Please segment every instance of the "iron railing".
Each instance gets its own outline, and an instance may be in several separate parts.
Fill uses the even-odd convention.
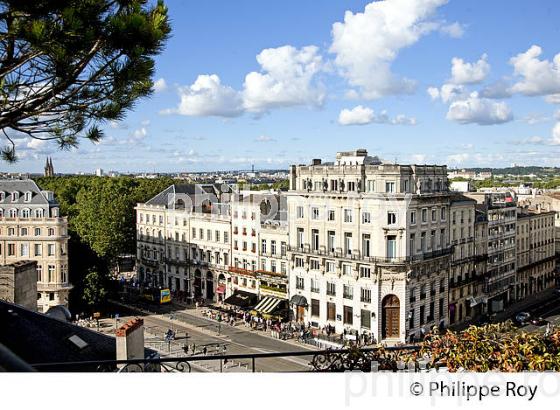
[[[295,357],[308,358],[309,372],[339,372],[356,370],[366,372],[383,370],[388,371],[398,371],[407,367],[410,372],[412,363],[416,372],[425,369],[428,365],[429,359],[419,356],[420,346],[416,345],[407,345],[405,346],[365,348],[331,349],[312,351],[279,352],[246,354],[212,355],[198,355],[179,357],[162,357],[139,359],[71,362],[41,363],[30,364],[32,370],[52,372],[79,371],[92,372],[191,372],[198,362],[219,361],[219,372],[224,371],[227,365],[236,361],[247,360],[251,363],[246,370],[257,372],[257,362],[267,359]]]

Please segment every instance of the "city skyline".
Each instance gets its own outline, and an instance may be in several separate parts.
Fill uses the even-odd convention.
[[[21,137],[16,140],[20,161],[3,167],[6,172],[41,172],[46,156],[52,156],[57,173],[92,172],[97,168],[126,172],[178,172],[245,169],[285,169],[291,164],[308,163],[312,156],[330,160],[330,152],[361,147],[389,162],[445,164],[452,168],[522,165],[555,165],[560,151],[559,99],[560,91],[560,72],[554,15],[559,15],[560,6],[553,4],[538,8],[519,2],[465,3],[441,0],[411,0],[378,2],[356,1],[324,5],[320,10],[311,2],[285,3],[274,7],[249,1],[238,4],[218,4],[223,13],[215,14],[216,3],[187,4],[177,1],[168,2],[174,33],[162,55],[156,57],[155,95],[142,101],[123,121],[105,126],[106,138],[97,145],[84,141],[78,150],[58,151],[55,144]],[[504,17],[497,29],[494,17],[501,12]],[[185,61],[185,67],[179,67],[176,61]]]

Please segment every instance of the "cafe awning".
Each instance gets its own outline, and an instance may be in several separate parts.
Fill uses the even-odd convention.
[[[271,313],[275,310],[282,301],[282,299],[270,296],[266,296],[255,306],[254,310],[258,312],[265,313],[263,314]]]
[[[309,305],[308,304],[307,301],[305,297],[301,295],[293,295],[290,301],[291,304],[293,305],[305,307]]]
[[[224,300],[224,303],[227,304],[237,306],[243,308],[249,308],[255,305],[257,299],[257,295],[252,293],[239,290],[236,290],[233,294]]]

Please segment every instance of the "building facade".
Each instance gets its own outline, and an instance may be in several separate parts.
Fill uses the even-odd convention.
[[[4,265],[26,260],[37,261],[37,303],[39,312],[46,312],[50,307],[58,305],[68,306],[68,293],[72,287],[69,281],[68,272],[68,226],[66,217],[60,217],[59,206],[54,197],[53,193],[48,191],[41,191],[33,180],[1,180],[0,185],[0,264]]]
[[[404,341],[419,337],[426,331],[447,322],[448,271],[451,251],[448,232],[450,196],[447,186],[447,167],[384,164],[375,157],[368,156],[365,150],[337,153],[336,162],[323,164],[315,159],[311,165],[291,166],[290,190],[287,194],[288,219],[291,260],[289,286],[296,320],[304,321],[319,327],[331,324],[339,333],[365,333],[380,341]]]

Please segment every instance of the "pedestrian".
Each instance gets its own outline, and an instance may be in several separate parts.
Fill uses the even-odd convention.
[[[204,356],[208,355],[207,354],[207,348],[205,345],[203,348],[203,352],[202,350]]]
[[[192,354],[194,355],[196,352],[196,345],[197,344],[193,343],[192,348]]]

